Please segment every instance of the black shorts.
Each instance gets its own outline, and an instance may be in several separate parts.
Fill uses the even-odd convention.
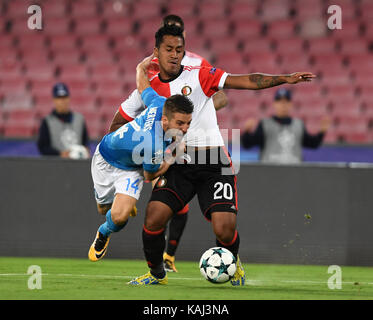
[[[234,173],[230,156],[224,147],[214,148],[214,149],[197,151],[188,149],[187,157],[187,162],[172,165],[164,175],[160,177],[153,190],[150,201],[159,201],[167,205],[175,212],[179,211],[197,195],[200,207],[207,220],[211,220],[211,212],[232,212],[237,214],[237,194],[236,177]]]

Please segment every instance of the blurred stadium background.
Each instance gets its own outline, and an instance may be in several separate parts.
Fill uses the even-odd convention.
[[[163,16],[171,13],[180,15],[184,19],[187,35],[186,48],[203,56],[216,66],[233,73],[261,72],[280,73],[299,71],[311,71],[319,75],[315,83],[294,86],[295,106],[294,115],[303,118],[310,132],[318,130],[320,117],[326,114],[330,116],[333,123],[324,141],[329,143],[371,144],[373,140],[373,2],[369,0],[232,0],[174,1],[158,0],[122,1],[114,0],[1,0],[0,5],[0,133],[1,139],[16,138],[33,138],[37,133],[41,118],[52,110],[51,86],[57,81],[66,82],[71,90],[71,106],[73,110],[83,113],[87,120],[90,137],[97,140],[105,134],[114,113],[119,105],[135,87],[134,76],[136,63],[152,51],[154,44],[153,38]],[[217,113],[221,128],[242,128],[247,117],[258,118],[270,114],[273,89],[255,92],[229,91],[229,107]],[[343,30],[328,30],[327,25],[327,7],[336,3],[342,8]],[[27,6],[38,3],[42,9],[42,30],[28,30],[27,25]]]

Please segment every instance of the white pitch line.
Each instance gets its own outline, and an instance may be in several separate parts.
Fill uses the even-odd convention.
[[[46,273],[42,273],[41,276],[50,276],[72,278],[83,278],[106,279],[132,279],[137,276],[113,275],[100,275],[78,274],[65,274],[61,273],[57,274]],[[267,280],[253,279],[246,279],[246,285],[251,285],[256,286],[274,283],[282,283],[287,284],[285,283],[302,284],[325,284],[328,282],[309,280],[271,280],[265,279]],[[4,273],[0,275],[0,277],[23,276],[30,276],[26,273]],[[179,280],[194,281],[203,280],[203,278],[190,278],[178,277],[170,276],[170,279]],[[373,282],[357,282],[345,281],[341,284],[349,285],[357,283],[361,285],[373,285]]]

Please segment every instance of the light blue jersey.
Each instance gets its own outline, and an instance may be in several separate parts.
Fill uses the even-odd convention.
[[[158,95],[150,86],[141,95],[143,101],[147,108],[138,116],[132,121],[124,125],[114,132],[104,136],[99,145],[99,150],[103,158],[111,165],[117,168],[125,170],[136,170],[142,167],[145,171],[154,172],[158,170],[163,159],[163,153],[166,148],[172,141],[164,141],[164,132],[161,125],[161,119],[163,112],[163,108],[166,98]]]

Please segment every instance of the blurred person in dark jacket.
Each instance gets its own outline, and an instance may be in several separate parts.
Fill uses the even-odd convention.
[[[43,119],[39,130],[39,134],[37,142],[38,149],[42,155],[51,156],[59,156],[63,158],[88,158],[90,153],[88,148],[89,138],[85,121],[82,114],[74,112],[70,109],[70,96],[68,87],[63,83],[56,83],[52,90],[53,100],[55,107],[50,114]]]
[[[322,144],[325,134],[330,125],[330,120],[327,116],[321,119],[320,128],[319,132],[313,135],[308,132],[302,120],[291,116],[291,110],[293,105],[292,100],[292,92],[285,88],[281,88],[276,91],[273,106],[275,110],[275,114],[271,117],[263,119],[258,124],[255,130],[256,120],[251,118],[246,121],[244,132],[241,136],[241,143],[244,148],[250,148],[256,145],[260,146],[260,159],[263,162],[276,163],[298,163],[303,162],[302,147],[316,149]]]

